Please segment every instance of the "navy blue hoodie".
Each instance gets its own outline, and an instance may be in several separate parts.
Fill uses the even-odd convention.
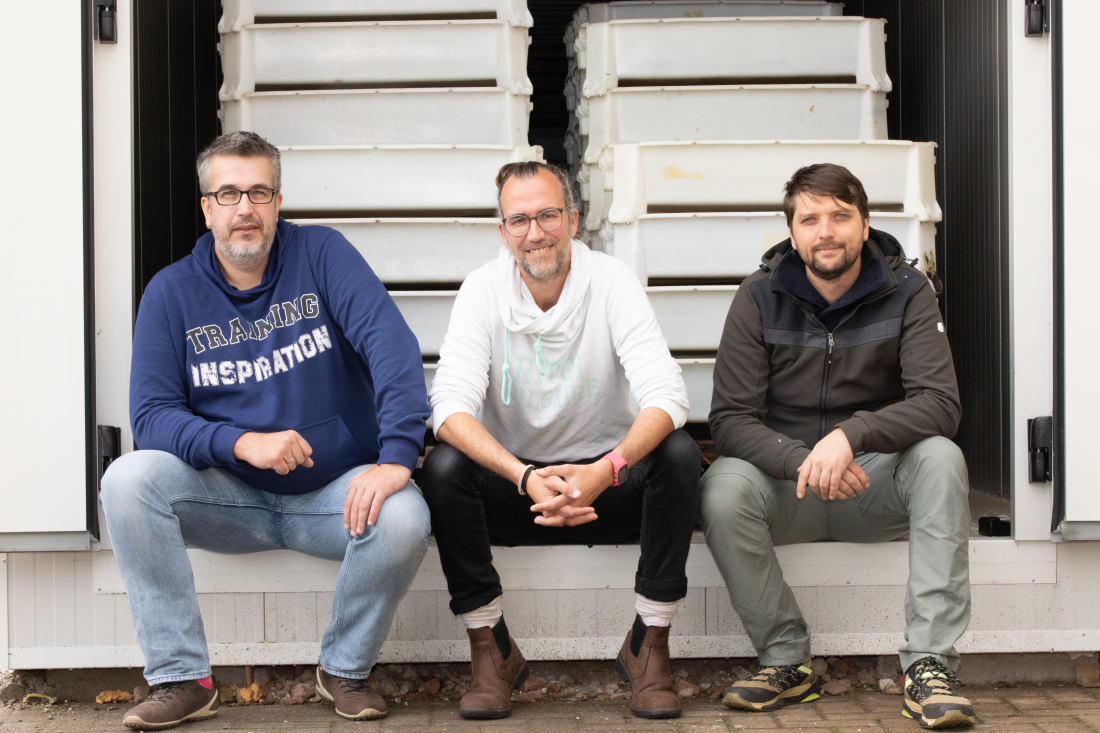
[[[130,395],[131,422],[137,446],[171,452],[198,470],[222,466],[257,489],[292,495],[318,489],[356,465],[395,462],[413,470],[422,447],[429,412],[419,345],[388,293],[358,251],[338,231],[322,226],[299,227],[281,219],[261,285],[241,292],[229,285],[217,264],[212,233],[200,237],[191,255],[157,273],[142,297],[134,335]],[[313,449],[313,468],[300,467],[284,476],[233,459],[233,446],[243,432],[274,432],[296,429]]]

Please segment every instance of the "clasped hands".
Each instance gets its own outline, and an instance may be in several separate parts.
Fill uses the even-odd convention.
[[[548,527],[577,526],[598,519],[592,504],[601,493],[613,482],[613,468],[609,460],[600,459],[591,464],[568,464],[545,467],[532,472],[527,481],[526,490],[534,502],[530,511],[537,513],[533,522]]]
[[[844,432],[837,428],[816,444],[814,448],[798,469],[797,497],[802,500],[807,488],[824,500],[846,499],[859,495],[870,486],[870,480],[860,465],[854,461],[854,456],[850,445]]]

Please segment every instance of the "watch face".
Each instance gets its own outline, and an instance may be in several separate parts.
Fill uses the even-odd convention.
[[[623,484],[626,481],[629,469],[626,465],[622,465],[617,471],[616,480],[616,484],[619,485]]]

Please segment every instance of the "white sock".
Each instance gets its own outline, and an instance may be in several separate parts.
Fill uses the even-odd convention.
[[[668,627],[676,614],[679,602],[660,602],[649,599],[642,595],[636,593],[635,610],[647,626],[662,627]]]
[[[468,613],[461,614],[461,617],[467,629],[472,629],[484,627],[488,627],[493,628],[502,617],[502,612],[500,602],[500,595],[488,604]]]

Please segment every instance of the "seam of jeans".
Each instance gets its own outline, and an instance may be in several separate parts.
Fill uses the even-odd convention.
[[[187,681],[201,679],[212,675],[212,669],[208,666],[204,672],[184,673],[169,675],[158,676],[146,679],[150,686],[154,685],[180,681]]]
[[[204,496],[181,495],[165,499],[169,505],[185,501],[203,504],[208,504],[220,506],[230,506],[244,508],[248,508],[271,509],[268,505],[260,503],[233,501],[214,499]]]

